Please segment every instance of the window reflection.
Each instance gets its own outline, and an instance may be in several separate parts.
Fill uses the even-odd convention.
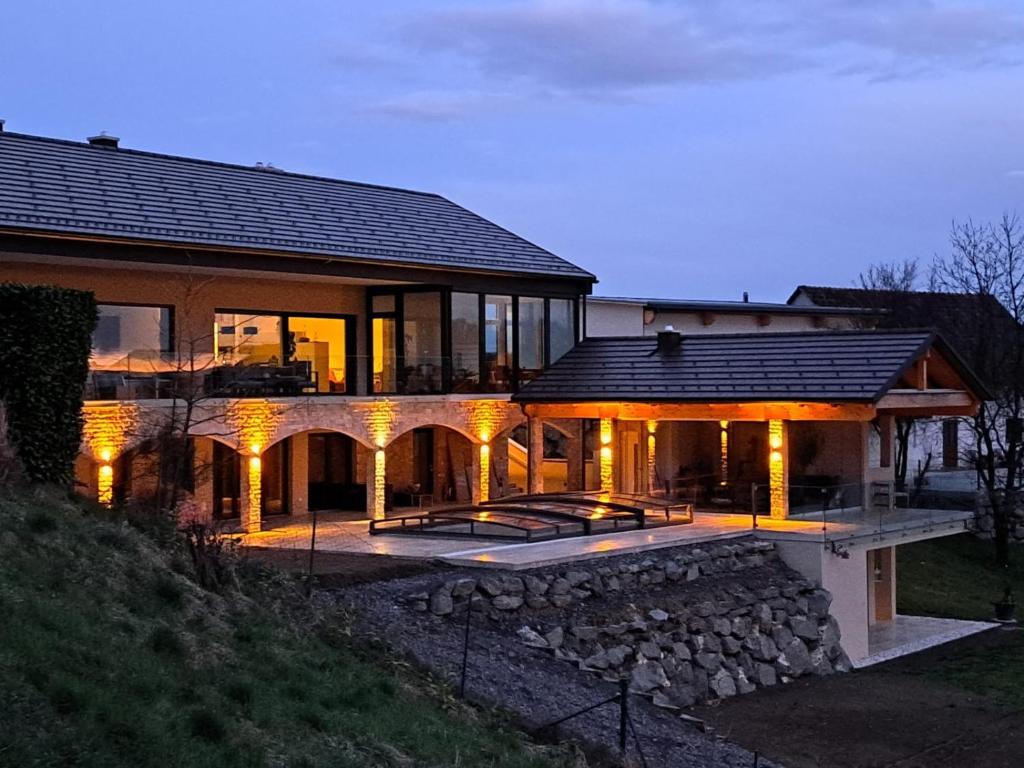
[[[442,389],[443,365],[442,350],[441,297],[439,292],[410,292],[403,295],[403,326],[404,358],[402,391],[407,394],[441,393]]]
[[[570,299],[551,299],[549,303],[550,345],[550,363],[554,363],[575,345],[575,303]]]
[[[492,392],[506,392],[511,390],[512,366],[512,298],[508,296],[487,295],[485,299],[484,312],[484,390]]]
[[[478,294],[453,293],[451,299],[452,392],[471,392],[478,391],[480,379],[480,343],[479,298]]]
[[[520,384],[531,380],[541,373],[544,365],[544,300],[539,298],[520,297],[518,302],[519,350],[518,370]]]
[[[93,353],[90,366],[95,370],[151,371],[164,368],[172,353],[171,330],[171,310],[166,307],[132,306],[102,304],[97,306],[98,320],[92,339]]]

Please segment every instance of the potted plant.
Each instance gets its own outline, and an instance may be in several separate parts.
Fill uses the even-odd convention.
[[[996,622],[1009,623],[1014,622],[1015,602],[1011,587],[1007,585],[1004,590],[1002,598],[998,601],[993,603],[995,614],[995,618]]]

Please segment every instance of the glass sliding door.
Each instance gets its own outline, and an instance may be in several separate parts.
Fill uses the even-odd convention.
[[[397,297],[393,295],[372,296],[371,303],[372,372],[371,391],[376,394],[397,392],[398,384],[398,328]]]
[[[452,391],[458,393],[479,391],[480,379],[480,302],[479,294],[462,293],[453,293],[451,297],[451,344],[452,366]]]
[[[348,388],[348,360],[346,319],[340,318],[306,317],[288,316],[288,358],[301,366],[302,370],[296,373],[312,384],[310,389],[318,393],[345,393]]]
[[[545,303],[543,298],[519,297],[518,302],[518,380],[520,384],[536,378],[543,370],[545,355]]]
[[[244,365],[280,365],[285,357],[282,341],[282,317],[278,315],[264,315],[218,312],[215,316],[215,352],[221,364]]]
[[[403,360],[401,390],[403,394],[430,394],[443,392],[443,364],[441,306],[441,294],[437,292],[408,292],[403,295],[402,317],[403,329]]]
[[[484,305],[484,352],[483,359],[484,365],[482,390],[489,392],[511,392],[513,356],[512,342],[513,336],[513,305],[512,296],[486,295]]]

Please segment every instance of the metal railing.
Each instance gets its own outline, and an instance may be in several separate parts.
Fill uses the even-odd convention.
[[[927,532],[941,527],[954,529],[965,526],[970,513],[960,510],[932,509],[912,490],[902,488],[892,481],[870,481],[805,484],[791,484],[786,487],[789,517],[783,522],[775,522],[769,516],[771,504],[771,488],[764,483],[751,485],[751,504],[747,511],[751,516],[751,529],[769,530],[774,538],[818,539],[826,543],[869,537],[875,539],[903,537],[912,532]]]

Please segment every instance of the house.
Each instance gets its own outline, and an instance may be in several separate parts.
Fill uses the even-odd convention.
[[[654,335],[667,328],[681,332],[688,336],[698,334],[748,333],[847,329],[862,326],[879,313],[875,308],[806,306],[763,302],[749,302],[745,293],[743,301],[715,301],[591,296],[586,299],[585,330],[587,336],[631,336]]]
[[[201,514],[259,537],[285,515],[300,519],[310,510],[351,510],[371,520],[360,548],[372,533],[437,531],[438,520],[461,535],[491,535],[498,525],[526,530],[613,532],[639,547],[672,545],[676,532],[651,539],[658,516],[700,537],[773,536],[791,564],[833,592],[846,650],[854,660],[870,654],[869,627],[891,621],[895,610],[895,546],[964,529],[965,514],[903,509],[893,481],[893,424],[901,417],[971,416],[988,393],[941,336],[928,331],[861,328],[875,310],[733,303],[590,300],[595,276],[438,195],[126,149],[110,135],[72,142],[0,131],[0,280],[92,290],[99,304],[76,473],[82,491],[107,504],[151,495],[168,472],[167,457],[183,457],[189,472],[177,473]],[[565,463],[555,488],[545,466],[546,434],[556,434]],[[538,552],[521,548],[480,552],[478,565]],[[633,318],[611,338],[598,337],[606,313]],[[614,551],[619,545],[596,534],[592,556]],[[510,466],[523,463],[522,489],[510,481]],[[436,556],[453,551],[451,541],[425,545]],[[521,489],[535,498],[502,500]]]
[[[189,431],[194,471],[188,482],[196,501],[211,517],[257,531],[265,518],[317,509],[359,509],[376,518],[392,505],[424,506],[444,500],[478,500],[503,487],[503,443],[495,438],[525,419],[511,395],[574,345],[580,333],[579,307],[595,276],[438,195],[291,173],[267,166],[246,167],[126,149],[106,134],[79,143],[0,131],[0,281],[52,284],[94,292],[100,307],[84,413],[84,440],[76,474],[84,491],[107,502],[151,494],[161,469],[150,448],[170,420]]]
[[[990,339],[1002,339],[1014,344],[1022,331],[1006,309],[993,295],[919,291],[901,291],[800,285],[787,300],[787,306],[808,311],[820,310],[855,309],[874,313],[868,324],[876,328],[934,328],[958,350],[984,380],[991,382],[996,374],[996,351],[987,347]],[[931,471],[965,469],[972,467],[975,437],[969,422],[961,418],[937,417],[916,420],[909,435],[908,446],[908,477],[927,466]],[[973,478],[965,477],[967,489],[973,487]]]

